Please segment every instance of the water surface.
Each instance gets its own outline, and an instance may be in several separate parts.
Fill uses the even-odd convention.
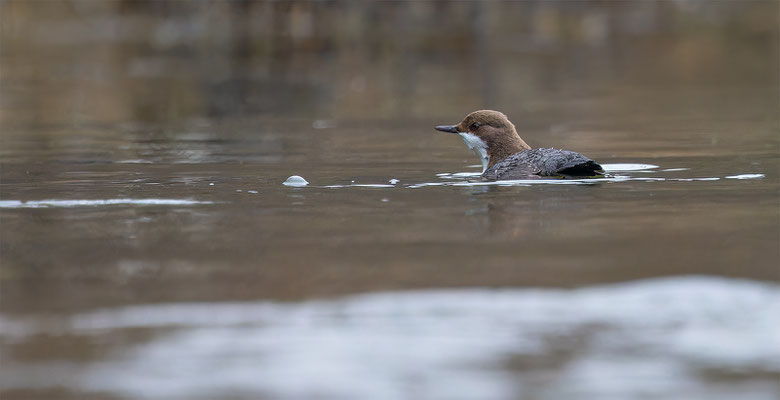
[[[30,339],[40,335],[56,335],[61,341],[97,351],[95,343],[122,341],[122,351],[111,346],[102,360],[83,365],[45,360],[7,363],[3,381],[6,388],[29,387],[44,390],[63,386],[90,393],[109,392],[125,398],[166,399],[223,397],[246,399],[261,397],[301,399],[320,398],[361,399],[438,398],[458,399],[559,398],[608,399],[634,398],[638,392],[649,398],[726,399],[775,399],[780,371],[780,329],[775,318],[780,309],[780,286],[741,280],[688,276],[574,290],[530,289],[485,290],[481,289],[393,292],[298,303],[257,302],[227,303],[177,303],[104,309],[62,317],[4,319],[0,335],[31,353]]]

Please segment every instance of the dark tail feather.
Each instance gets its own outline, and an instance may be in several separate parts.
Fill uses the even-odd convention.
[[[589,161],[566,168],[558,171],[558,173],[565,176],[578,177],[587,177],[592,176],[603,175],[604,171],[602,167],[597,163],[589,160]]]

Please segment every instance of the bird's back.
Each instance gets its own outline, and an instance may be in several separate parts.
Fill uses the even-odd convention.
[[[505,158],[487,169],[482,175],[485,179],[494,180],[527,179],[547,176],[552,177],[585,177],[603,174],[602,166],[592,160],[578,153],[570,151],[550,148],[541,148],[522,151]]]

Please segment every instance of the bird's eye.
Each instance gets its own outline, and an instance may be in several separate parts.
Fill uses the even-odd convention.
[[[474,131],[478,129],[481,125],[480,123],[476,122],[475,122],[470,125],[470,130]]]

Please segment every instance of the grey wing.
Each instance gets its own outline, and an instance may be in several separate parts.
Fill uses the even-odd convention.
[[[540,175],[547,176],[561,175],[576,176],[584,176],[595,175],[597,170],[601,170],[600,166],[588,158],[578,153],[572,151],[551,149],[537,149],[539,158],[538,163],[541,171]]]
[[[504,180],[525,179],[538,178],[541,170],[528,160],[527,154],[529,151],[524,152],[514,154],[502,160],[495,164],[483,173],[483,178],[490,180]]]
[[[494,180],[526,179],[544,176],[584,177],[598,175],[603,173],[601,166],[588,158],[578,153],[565,150],[558,150],[550,148],[528,150],[514,154],[497,163],[482,174],[485,179]]]

